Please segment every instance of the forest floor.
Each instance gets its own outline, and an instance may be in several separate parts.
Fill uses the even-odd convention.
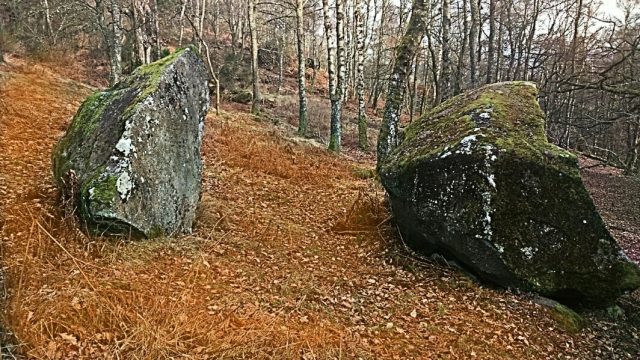
[[[195,233],[175,238],[136,242],[86,237],[72,218],[65,218],[50,172],[50,152],[90,88],[66,79],[48,68],[13,60],[11,65],[0,68],[0,197],[5,298],[3,323],[14,335],[15,352],[34,359],[204,359],[208,358],[259,359],[549,359],[635,359],[640,353],[638,295],[625,297],[620,305],[628,314],[615,322],[600,313],[587,313],[587,328],[573,335],[562,328],[531,295],[491,289],[477,284],[455,269],[418,259],[402,246],[394,230],[381,188],[369,175],[373,167],[373,157],[348,149],[343,157],[329,154],[313,140],[296,138],[287,122],[248,115],[244,106],[226,106],[220,116],[208,115],[203,149],[205,165],[203,195]],[[638,235],[638,218],[632,225],[624,220],[614,224]],[[638,190],[624,194],[637,200],[628,205],[638,207]],[[586,182],[597,187],[608,184],[604,182]]]

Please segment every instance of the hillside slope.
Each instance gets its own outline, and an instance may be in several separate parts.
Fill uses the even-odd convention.
[[[311,142],[295,138],[291,130],[234,110],[206,119],[204,191],[196,231],[191,236],[140,242],[86,237],[64,211],[50,174],[50,150],[89,90],[80,84],[65,80],[46,68],[28,65],[1,68],[0,167],[3,175],[0,190],[3,220],[2,253],[6,292],[4,324],[14,332],[21,353],[35,359],[248,358],[301,359],[404,359],[417,358],[468,359],[611,358],[610,347],[619,358],[633,358],[637,353],[638,330],[630,326],[621,333],[628,341],[608,337],[598,327],[573,335],[563,331],[544,308],[531,302],[531,296],[489,289],[478,285],[452,268],[417,260],[400,245],[385,209],[383,193],[375,182],[365,176],[372,163],[357,164],[345,157],[333,156]]]

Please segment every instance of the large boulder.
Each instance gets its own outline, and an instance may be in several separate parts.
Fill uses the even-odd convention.
[[[97,234],[119,234],[137,237],[151,237],[190,232],[194,220],[201,189],[202,163],[200,151],[205,117],[209,104],[208,74],[202,61],[191,48],[184,48],[152,64],[139,67],[128,77],[110,89],[95,93],[84,101],[63,138],[56,145],[53,152],[53,170],[55,179],[64,192],[76,201],[78,212],[90,231]]]
[[[547,142],[544,127],[544,115],[537,102],[537,90],[534,84],[525,81],[495,84],[452,98],[406,128],[403,141],[379,166],[381,180],[389,195],[391,206],[403,238],[410,247],[427,254],[438,253],[455,260],[468,270],[484,280],[501,286],[532,290],[567,303],[597,306],[611,304],[620,294],[640,287],[640,269],[626,257],[606,228],[581,180],[576,156]]]

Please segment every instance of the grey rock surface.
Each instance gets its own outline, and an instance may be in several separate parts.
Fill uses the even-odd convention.
[[[152,64],[139,67],[129,76],[112,88],[92,94],[81,106],[64,136],[55,147],[52,156],[54,177],[60,188],[77,202],[77,213],[86,223],[89,231],[96,234],[130,235],[134,237],[151,237],[191,232],[201,191],[202,163],[200,151],[204,128],[204,121],[209,105],[208,73],[203,62],[191,48],[184,48]]]
[[[544,127],[544,115],[537,102],[537,90],[534,84],[525,82],[493,84],[452,98],[406,128],[404,141],[379,166],[380,178],[389,195],[391,206],[404,240],[414,249],[427,254],[438,253],[453,259],[485,281],[502,286],[534,291],[566,303],[593,306],[607,306],[623,293],[640,287],[640,269],[628,259],[607,229],[581,179],[576,156],[547,142]]]

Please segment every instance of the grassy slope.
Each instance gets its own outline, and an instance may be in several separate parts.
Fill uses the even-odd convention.
[[[192,236],[136,243],[86,237],[64,216],[50,174],[49,153],[88,90],[38,66],[14,66],[0,89],[3,105],[0,126],[0,166],[5,177],[0,185],[2,213],[6,217],[2,234],[7,293],[5,322],[15,333],[23,353],[33,358],[150,358],[185,357],[305,359],[350,358],[420,358],[469,359],[591,357],[591,330],[573,336],[562,331],[543,308],[530,302],[529,297],[482,288],[452,269],[413,260],[400,245],[388,223],[382,193],[373,180],[364,180],[354,175],[354,162],[302,141],[292,141],[289,130],[232,109],[219,117],[208,116],[204,147],[205,165],[204,192],[197,229]]]

